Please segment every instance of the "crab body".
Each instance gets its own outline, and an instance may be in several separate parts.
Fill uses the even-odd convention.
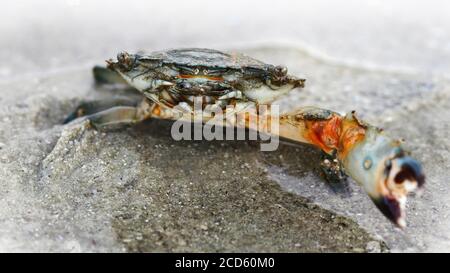
[[[191,48],[189,49],[177,49],[155,52],[148,54],[131,54],[123,52],[118,54],[117,61],[108,61],[108,68],[120,74],[127,83],[140,91],[147,97],[155,102],[171,108],[181,103],[192,109],[194,96],[203,96],[203,107],[216,106],[221,108],[235,101],[250,101],[260,104],[270,103],[278,97],[297,87],[303,87],[305,80],[288,75],[285,67],[267,64],[241,54],[233,53],[225,53],[218,50]]]

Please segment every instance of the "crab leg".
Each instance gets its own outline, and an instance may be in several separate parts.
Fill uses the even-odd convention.
[[[114,107],[121,106],[130,106],[134,107],[139,103],[135,100],[130,99],[128,98],[119,97],[111,99],[99,100],[85,102],[81,103],[71,114],[69,114],[63,122],[64,125],[79,117],[91,115],[107,110]]]
[[[137,115],[137,107],[121,106],[117,106],[101,112],[91,115],[84,117],[90,121],[91,125],[96,128],[100,128],[108,126],[117,125],[121,125],[132,124],[136,123],[141,120]]]
[[[114,99],[116,100],[104,101],[95,101],[81,104],[76,110],[65,119],[64,124],[66,124],[78,118],[82,118],[84,120],[88,120],[93,127],[98,128],[102,128],[117,125],[132,125],[142,121],[151,117],[150,111],[151,111],[153,103],[145,99],[137,106],[135,101],[124,99]]]

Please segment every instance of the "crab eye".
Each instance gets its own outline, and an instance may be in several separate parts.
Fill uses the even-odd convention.
[[[125,52],[120,52],[119,54],[118,52],[117,58],[118,62],[123,63],[125,63],[126,62],[128,58],[128,54]]]
[[[280,76],[284,76],[287,75],[288,69],[287,71],[287,67],[283,66],[276,66],[275,68],[276,74]]]
[[[119,54],[118,52],[117,58],[118,62],[122,68],[123,69],[129,70],[131,69],[133,65],[133,61],[130,55],[126,52],[120,52]]]

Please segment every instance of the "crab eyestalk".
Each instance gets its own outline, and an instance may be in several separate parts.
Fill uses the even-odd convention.
[[[117,54],[117,61],[109,60],[105,61],[107,62],[107,68],[118,71],[119,72],[124,72],[132,70],[134,68],[136,60],[136,55],[125,52],[121,52]]]
[[[269,69],[270,77],[269,84],[272,88],[277,89],[277,86],[282,86],[288,84],[293,86],[293,88],[302,88],[304,87],[305,79],[301,79],[287,74],[289,72],[288,71],[287,67],[283,66],[273,66]]]
[[[385,216],[402,229],[406,226],[405,213],[406,198],[409,193],[420,190],[424,186],[425,179],[422,168],[419,162],[406,154],[400,143],[385,136],[382,130],[367,124],[356,118],[354,111],[344,116],[331,111],[312,107],[306,107],[291,114],[280,116],[280,135],[295,140],[312,144],[320,148],[327,153],[336,153],[338,159],[344,168],[346,173],[362,186],[376,205]]]

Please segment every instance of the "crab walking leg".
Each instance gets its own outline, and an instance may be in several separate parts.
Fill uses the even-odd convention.
[[[71,114],[69,114],[63,122],[63,124],[66,124],[77,118],[84,116],[92,115],[106,110],[114,107],[123,106],[130,106],[135,107],[139,102],[135,100],[128,98],[120,97],[115,98],[102,100],[97,100],[88,102],[84,102],[79,105]]]
[[[107,106],[111,106],[110,104],[103,104],[96,101],[89,103],[91,108],[84,112],[80,112],[80,109],[86,109],[81,106],[66,118],[65,123],[71,122],[73,120],[79,118],[82,120],[88,120],[92,126],[98,129],[101,129],[105,127],[120,125],[132,125],[145,120],[151,117],[150,111],[154,108],[153,103],[148,101],[146,98],[137,106],[131,106],[136,104],[129,101],[130,106],[126,106],[126,104],[113,105],[108,108]],[[116,100],[111,102],[119,103],[120,101]]]
[[[117,106],[101,112],[92,115],[86,116],[86,119],[90,121],[91,125],[96,128],[100,128],[113,125],[120,125],[133,124],[141,120],[137,116],[137,107],[121,106]]]

